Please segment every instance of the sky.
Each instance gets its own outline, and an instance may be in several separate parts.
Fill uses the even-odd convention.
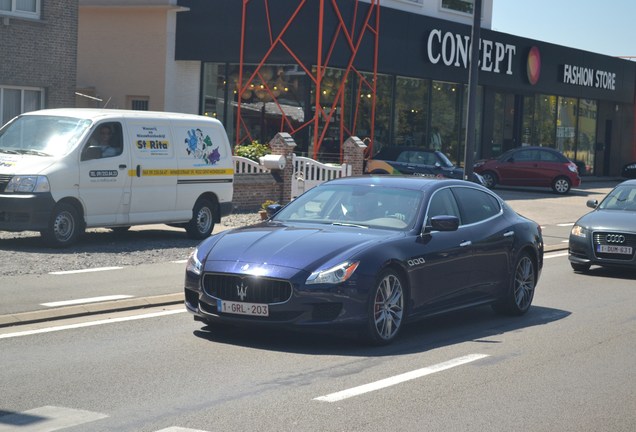
[[[565,46],[612,56],[633,56],[636,62],[636,0],[493,0],[492,30]]]

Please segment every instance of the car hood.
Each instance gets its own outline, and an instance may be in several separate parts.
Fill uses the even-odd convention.
[[[595,230],[623,231],[636,233],[636,225],[633,220],[636,220],[636,212],[623,210],[595,210],[585,215],[578,220],[576,224]]]
[[[48,156],[26,155],[19,155],[0,153],[0,174],[11,175],[23,174],[24,175],[32,175],[39,174],[54,163],[55,163],[55,158]]]
[[[327,225],[287,225],[271,222],[223,232],[209,239],[213,244],[206,260],[206,270],[218,269],[214,262],[234,263],[232,270],[247,264],[262,266],[275,266],[299,269],[306,269],[310,271],[323,264],[334,261],[334,265],[355,255],[365,249],[390,237],[404,235],[390,231]],[[230,270],[227,266],[223,266],[226,270]]]

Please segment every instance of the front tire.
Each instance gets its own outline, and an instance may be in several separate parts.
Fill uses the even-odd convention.
[[[214,228],[214,205],[209,199],[199,199],[196,203],[193,209],[193,218],[187,224],[185,228],[189,238],[200,240],[209,237]]]
[[[537,278],[537,272],[535,263],[527,252],[523,252],[518,258],[515,265],[513,274],[508,288],[503,296],[498,302],[493,305],[493,308],[496,312],[508,315],[524,315],[529,309],[533,299]]]
[[[366,333],[367,338],[373,345],[385,345],[391,343],[397,336],[402,328],[405,317],[405,286],[400,276],[395,272],[391,270],[384,270],[379,276],[370,296],[368,312],[368,319]]]
[[[570,180],[565,177],[559,177],[555,179],[554,179],[552,184],[552,188],[555,193],[560,194],[567,194],[571,188],[571,184]]]
[[[79,211],[72,205],[65,203],[59,203],[53,210],[47,229],[41,232],[41,234],[47,244],[52,247],[59,248],[67,247],[73,244],[84,230],[83,220],[81,220]]]
[[[495,173],[491,171],[487,171],[482,174],[481,173],[484,182],[484,186],[485,186],[490,189],[492,189],[496,186],[497,182],[497,177]]]

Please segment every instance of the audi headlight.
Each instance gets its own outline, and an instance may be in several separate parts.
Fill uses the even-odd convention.
[[[585,238],[587,237],[587,230],[583,227],[578,225],[574,225],[571,230],[571,235],[578,237]]]
[[[349,279],[359,265],[359,260],[354,262],[345,262],[328,269],[314,272],[307,278],[306,284],[334,284],[341,283]]]
[[[37,193],[50,192],[50,185],[47,176],[32,175],[27,176],[13,176],[5,188],[5,193]]]
[[[191,254],[187,262],[186,267],[186,271],[194,274],[198,276],[201,275],[202,271],[203,265],[201,261],[198,256],[198,248],[195,248]]]

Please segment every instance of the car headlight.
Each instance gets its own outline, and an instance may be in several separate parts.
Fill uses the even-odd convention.
[[[198,276],[201,275],[202,271],[203,265],[201,261],[198,257],[198,248],[195,248],[193,252],[189,256],[186,266],[186,271],[194,274]]]
[[[568,168],[571,172],[576,173],[578,173],[578,167],[574,164],[568,164]]]
[[[587,237],[587,230],[583,227],[578,225],[574,225],[571,230],[571,235],[578,237],[585,238]]]
[[[37,193],[50,192],[50,185],[47,176],[31,175],[26,176],[13,176],[5,188],[5,193]]]
[[[307,278],[306,284],[334,284],[341,283],[349,279],[358,267],[359,261],[353,262],[345,262],[328,269],[314,272]]]

